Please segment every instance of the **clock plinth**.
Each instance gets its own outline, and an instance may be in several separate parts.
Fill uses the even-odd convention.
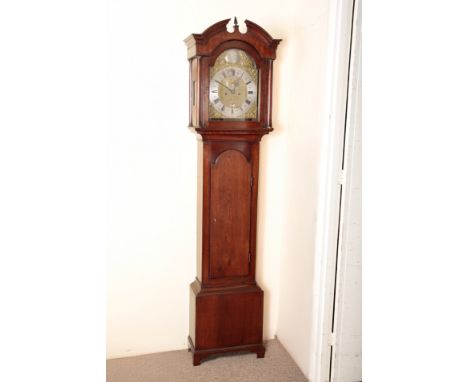
[[[189,334],[189,345],[194,357],[193,361],[194,365],[199,364],[202,359],[214,354],[230,352],[247,351],[255,352],[259,358],[264,356],[265,350],[263,343],[263,291],[255,284],[251,285],[227,287],[203,288],[197,279],[191,285],[190,303],[191,319]]]
[[[191,285],[190,296],[190,311],[189,346],[193,354],[193,364],[198,366],[204,358],[214,354],[242,351],[255,352],[260,359],[266,354],[263,344],[263,291],[255,282],[257,209],[260,140],[271,131],[272,64],[279,41],[274,39],[258,25],[246,20],[247,33],[243,34],[236,27],[232,33],[226,31],[227,19],[212,26],[202,34],[191,35],[185,41],[188,47],[190,66],[190,126],[200,137],[198,159],[198,211],[197,278]]]

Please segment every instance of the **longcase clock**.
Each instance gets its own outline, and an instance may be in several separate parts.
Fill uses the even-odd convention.
[[[228,32],[227,25],[230,20],[226,19],[213,25],[200,34],[192,34],[185,40],[190,66],[190,128],[198,134],[198,188],[197,277],[190,287],[190,308],[189,347],[193,354],[193,365],[199,365],[202,359],[213,354],[237,351],[254,351],[260,359],[264,356],[265,350],[263,343],[263,291],[257,284],[255,278],[256,249],[257,204],[259,169],[259,146],[261,138],[272,131],[272,95],[273,61],[276,57],[276,48],[281,40],[273,39],[263,28],[246,19],[247,33],[241,33],[235,18],[233,32]]]

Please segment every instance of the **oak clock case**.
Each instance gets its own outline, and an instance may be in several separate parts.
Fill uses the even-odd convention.
[[[271,124],[272,72],[277,46],[281,40],[274,39],[262,28],[249,20],[245,21],[247,32],[242,34],[234,18],[234,32],[227,31],[227,25],[230,20],[226,19],[213,25],[200,34],[192,34],[186,40],[190,70],[190,116],[189,127],[198,135],[198,150],[197,277],[190,287],[189,347],[193,354],[193,364],[198,365],[205,358],[213,354],[237,351],[251,351],[261,358],[265,352],[263,341],[263,291],[257,284],[255,278],[256,251],[257,203],[259,168],[259,151],[261,138],[273,130]]]

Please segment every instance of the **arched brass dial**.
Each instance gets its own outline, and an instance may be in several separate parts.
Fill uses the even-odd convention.
[[[227,49],[218,56],[214,64],[210,69],[209,98],[209,115],[210,119],[225,120],[231,119],[242,120],[254,120],[257,118],[258,98],[258,70],[254,60],[244,51],[240,49]]]

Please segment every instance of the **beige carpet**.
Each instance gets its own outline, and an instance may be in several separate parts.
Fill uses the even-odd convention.
[[[207,382],[217,381],[230,382],[307,382],[307,380],[289,355],[277,340],[273,340],[266,343],[265,359],[257,359],[255,353],[214,356],[206,360],[199,366],[193,367],[191,353],[185,350],[151,354],[141,356],[107,360],[107,382],[177,382],[181,381],[188,382],[192,381]]]

